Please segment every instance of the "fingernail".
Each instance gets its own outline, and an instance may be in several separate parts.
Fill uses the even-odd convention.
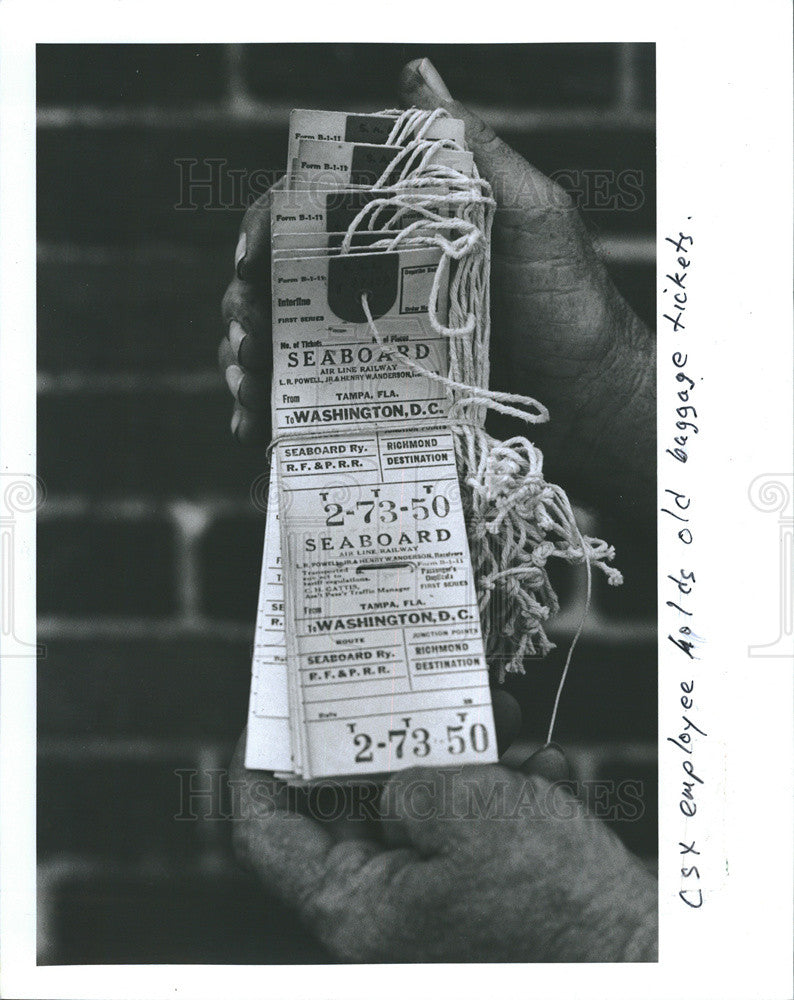
[[[444,102],[452,100],[452,96],[442,78],[433,64],[428,58],[423,58],[415,62],[413,67],[426,86],[438,100]]]
[[[240,367],[236,365],[230,365],[226,368],[225,375],[225,379],[228,387],[233,396],[237,399],[240,386],[244,376],[244,373]]]
[[[541,776],[550,782],[561,782],[570,780],[571,775],[570,766],[563,750],[558,744],[549,743],[530,756],[520,768],[525,774]]]
[[[239,278],[242,278],[241,267],[244,262],[247,248],[247,235],[245,231],[242,231],[239,237],[235,252],[234,263],[236,273]]]
[[[229,327],[228,335],[230,344],[232,349],[233,354],[239,361],[240,348],[243,341],[247,335],[246,332],[237,321],[231,321]]]
[[[242,417],[242,413],[240,409],[235,409],[231,419],[231,432],[234,437],[238,436],[237,435],[237,431],[239,427]]]

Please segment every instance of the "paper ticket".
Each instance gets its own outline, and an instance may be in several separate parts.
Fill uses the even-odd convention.
[[[290,731],[289,704],[283,606],[284,598],[281,559],[281,543],[278,512],[277,468],[275,462],[271,468],[267,505],[265,536],[252,661],[252,676],[247,727],[245,767],[254,769],[288,772],[295,770]]]
[[[401,206],[428,204],[428,188],[407,187],[399,191],[400,206],[395,207],[392,203],[396,193],[393,189],[379,190],[340,188],[331,190],[312,185],[271,190],[271,231],[274,239],[286,234],[297,233],[310,233],[345,232],[362,209],[371,205],[371,214],[367,216],[366,228],[387,228],[400,210],[401,225],[413,221],[417,216],[405,211]],[[433,195],[446,194],[448,189],[442,186],[432,188]],[[439,214],[445,214],[445,210],[433,209]],[[375,225],[368,224],[375,219]]]
[[[318,256],[328,253],[338,253],[346,234],[341,233],[296,233],[277,235],[272,238],[272,254],[282,256]],[[381,230],[379,231],[361,231],[353,233],[350,240],[350,253],[365,251],[375,243],[394,240],[398,232],[394,230]]]
[[[336,440],[309,439],[280,442],[276,447],[280,483],[282,550],[285,554],[285,616],[288,654],[300,697],[302,774],[308,778],[389,771],[420,764],[458,764],[496,761],[497,751],[478,609],[459,491],[451,430],[443,426],[353,433]]]
[[[294,109],[290,115],[288,161],[290,165],[297,154],[300,140],[309,139],[354,143],[385,144],[395,125],[395,117],[373,114],[356,114],[337,111]],[[429,126],[424,134],[428,139],[448,139],[462,145],[464,138],[464,125],[461,120],[450,117],[439,117]]]
[[[434,249],[358,254],[334,260],[328,256],[272,260],[273,326],[273,376],[272,423],[275,434],[307,428],[324,430],[358,426],[363,422],[392,423],[409,419],[436,418],[447,410],[443,385],[407,368],[378,345],[370,331],[361,308],[360,291],[365,286],[385,345],[426,369],[440,374],[447,370],[448,341],[432,329],[427,314],[431,288],[441,251]],[[442,322],[446,312],[446,297],[443,293],[438,307]]]
[[[272,391],[273,458],[253,662],[246,764],[297,781],[378,774],[418,764],[462,764],[497,760],[488,675],[456,466],[453,431],[444,421],[449,402],[441,377],[448,373],[448,339],[436,328],[448,320],[448,274],[437,246],[391,249],[373,244],[392,240],[403,228],[424,217],[435,224],[455,213],[449,182],[416,173],[422,160],[472,175],[473,156],[462,149],[462,122],[440,118],[427,129],[428,142],[415,151],[387,143],[396,118],[298,110],[291,115],[289,185],[271,193],[273,370]],[[398,186],[367,187],[385,176]],[[439,323],[431,322],[431,299]]]
[[[290,181],[307,181],[326,186],[373,185],[403,151],[403,147],[341,142],[328,142],[320,140],[299,140]],[[433,151],[428,162],[435,166],[449,167],[470,176],[473,170],[473,154],[466,151],[442,147]],[[418,165],[422,157],[417,153],[411,157],[407,154],[402,157],[394,171],[395,176],[410,163]]]

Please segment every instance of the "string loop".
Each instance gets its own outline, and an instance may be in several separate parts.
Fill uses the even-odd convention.
[[[373,251],[436,247],[441,251],[428,302],[428,319],[434,331],[448,341],[449,361],[446,374],[431,371],[385,343],[374,321],[366,292],[360,299],[369,330],[382,351],[396,363],[445,387],[448,420],[452,429],[480,613],[489,663],[497,663],[499,680],[508,672],[525,673],[525,659],[546,655],[553,647],[544,625],[560,606],[546,570],[550,558],[586,566],[586,596],[583,614],[568,650],[552,712],[547,741],[551,741],[565,679],[590,606],[593,566],[603,572],[610,585],[622,584],[622,574],[610,564],[615,552],[604,540],[583,536],[564,490],[544,479],[542,454],[525,436],[498,442],[484,428],[487,411],[502,413],[532,425],[549,421],[549,410],[533,397],[489,389],[490,309],[490,238],[496,204],[489,184],[475,170],[473,176],[432,162],[441,149],[464,149],[452,140],[426,138],[432,124],[449,114],[443,108],[430,112],[415,108],[380,112],[396,118],[387,143],[403,146],[373,186],[379,195],[360,210],[345,233],[339,252],[350,253],[357,232],[382,232],[386,235],[371,244]]]

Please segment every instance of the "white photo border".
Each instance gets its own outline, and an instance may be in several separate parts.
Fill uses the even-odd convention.
[[[283,997],[430,996],[529,995],[567,997],[788,1000],[791,995],[792,887],[792,658],[758,651],[781,631],[787,581],[780,523],[752,499],[761,477],[792,486],[792,222],[791,25],[789,4],[768,0],[732,10],[677,0],[654,5],[614,2],[523,7],[496,0],[485,11],[406,1],[397,8],[307,3],[300,9],[240,1],[228,10],[204,3],[99,2],[41,3],[8,0],[0,7],[2,130],[0,137],[0,342],[3,381],[0,399],[1,472],[35,483],[35,42],[437,41],[442,42],[656,42],[657,68],[659,317],[676,255],[666,237],[692,236],[685,334],[659,318],[659,510],[670,500],[669,488],[690,498],[692,541],[685,549],[671,518],[659,514],[659,584],[660,960],[650,965],[493,965],[307,966],[35,966],[35,658],[3,634],[0,710],[2,804],[0,927],[3,996],[25,998]],[[35,642],[35,511],[17,517],[12,595],[15,635]],[[682,732],[681,683],[694,679],[692,718],[703,730],[697,764],[704,779],[697,815],[686,825],[679,809],[682,751],[666,739]],[[681,624],[670,612],[666,574],[688,566],[698,577],[692,600],[698,660],[693,662],[666,637]],[[669,457],[679,390],[675,353],[682,353],[697,386],[699,433],[688,440],[689,462]],[[703,906],[696,910],[683,902],[679,840],[694,836],[702,849]]]

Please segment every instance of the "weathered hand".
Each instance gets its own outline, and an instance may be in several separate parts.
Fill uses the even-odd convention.
[[[491,183],[498,205],[492,237],[492,388],[533,395],[550,409],[550,423],[532,427],[530,437],[544,450],[553,477],[589,498],[617,501],[620,492],[634,503],[648,500],[655,491],[655,339],[617,291],[597,255],[574,202],[566,192],[498,138],[475,114],[453,99],[431,62],[425,58],[407,64],[400,83],[405,104],[428,108],[443,107],[465,123],[466,139],[481,174]]]
[[[466,123],[466,138],[482,174],[491,182],[499,204],[493,232],[492,285],[492,387],[535,396],[551,410],[551,423],[532,426],[532,438],[546,453],[549,474],[584,498],[617,505],[628,512],[652,499],[654,492],[655,387],[655,348],[652,336],[614,288],[569,195],[500,140],[469,110],[453,100],[429,61],[418,60],[407,65],[401,78],[405,103],[429,108],[443,106]],[[237,273],[224,295],[223,310],[227,331],[219,350],[219,364],[235,401],[232,425],[236,438],[245,443],[266,444],[271,342],[269,271],[269,196],[267,192],[245,212],[235,262]]]
[[[478,766],[461,769],[415,768],[393,775],[381,791],[373,787],[370,802],[377,801],[375,821],[359,817],[327,824],[289,807],[287,787],[265,773],[244,770],[241,739],[231,769],[236,814],[234,840],[238,857],[268,888],[296,910],[321,942],[338,958],[352,962],[453,961],[651,961],[656,959],[656,887],[653,879],[606,826],[590,816],[562,784],[498,766]],[[547,751],[534,769],[553,777],[556,764]]]
[[[255,201],[246,212],[241,226],[235,258],[235,276],[227,287],[222,304],[222,313],[227,333],[220,342],[218,355],[220,368],[234,400],[234,407],[231,426],[233,435],[244,444],[263,445],[268,443],[270,398],[270,380],[272,360],[270,282],[270,190]]]

